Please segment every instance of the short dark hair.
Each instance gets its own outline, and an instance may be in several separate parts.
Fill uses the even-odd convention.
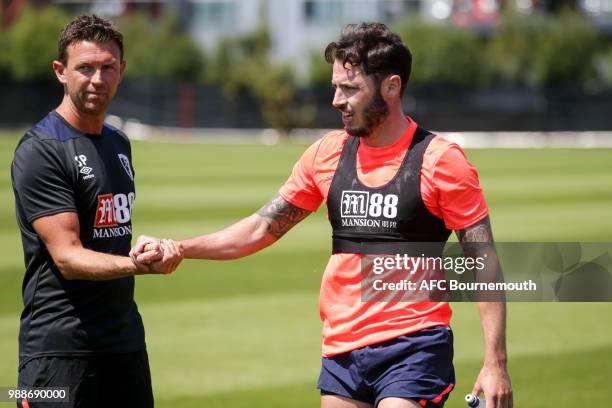
[[[73,43],[83,41],[90,41],[99,43],[113,41],[116,43],[120,51],[120,58],[123,62],[123,36],[110,21],[94,15],[80,15],[66,25],[61,32],[58,44],[58,60],[64,64],[67,64],[67,48]]]
[[[328,63],[333,64],[335,60],[340,60],[343,64],[362,65],[365,75],[373,75],[378,85],[386,76],[395,74],[401,77],[401,94],[403,94],[411,72],[412,56],[408,48],[397,34],[391,32],[385,24],[373,22],[365,22],[360,24],[350,24],[345,27],[338,41],[329,43],[325,50],[325,58]]]

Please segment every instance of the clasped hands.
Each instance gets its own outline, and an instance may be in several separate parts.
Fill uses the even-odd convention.
[[[132,248],[129,255],[135,265],[142,274],[169,274],[175,271],[178,266],[183,259],[183,251],[181,245],[175,241],[168,239],[160,239],[148,236],[142,235],[138,237],[136,244]]]

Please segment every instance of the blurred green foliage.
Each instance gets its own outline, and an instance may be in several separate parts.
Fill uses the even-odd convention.
[[[310,54],[310,64],[309,81],[313,84],[331,86],[332,66],[325,61],[324,54],[324,50],[322,49],[320,50],[313,50]]]
[[[192,38],[187,34],[179,30],[175,22],[174,16],[170,14],[165,15],[161,21],[153,23],[145,14],[133,14],[124,17],[118,21],[118,26],[124,37],[125,58],[129,67],[126,71],[126,77],[134,79],[160,79],[193,82],[199,80],[204,69],[204,56]]]
[[[409,47],[413,56],[411,77],[410,81],[414,84],[426,86],[442,85],[446,86],[453,85],[462,86],[468,84],[472,85],[477,83],[482,69],[484,56],[481,51],[482,47],[481,41],[474,32],[450,26],[440,26],[414,20],[412,20],[398,27],[397,32]]]
[[[258,80],[261,75],[265,75],[271,64],[269,60],[270,40],[269,32],[263,26],[259,26],[256,30],[244,36],[235,38],[226,38],[221,41],[214,52],[209,69],[205,76],[206,82],[215,83],[221,86],[225,95],[231,98],[242,92],[248,91],[253,86],[252,82]]]
[[[412,19],[401,22],[392,28],[401,35],[413,53],[413,67],[409,86],[416,88],[439,88],[446,91],[458,88],[501,87],[581,88],[612,87],[612,47],[609,39],[598,36],[590,21],[577,13],[566,11],[554,16],[534,14],[525,17],[508,8],[499,25],[490,32],[480,33],[446,24],[435,24]],[[312,102],[300,100],[299,84],[294,67],[273,60],[271,56],[271,37],[264,24],[246,36],[223,39],[215,50],[206,52],[199,47],[191,36],[180,27],[171,13],[153,21],[148,15],[135,13],[123,17],[116,21],[124,36],[127,65],[126,76],[132,80],[154,80],[211,84],[219,86],[229,101],[239,95],[248,94],[258,101],[262,114],[269,126],[284,132],[295,127],[308,126],[313,119],[315,110]],[[0,71],[4,79],[25,81],[52,80],[51,61],[56,58],[58,33],[70,17],[56,6],[24,9],[11,26],[0,32]],[[306,57],[310,84],[329,85],[331,68],[323,58],[323,46]]]
[[[508,8],[499,25],[486,35],[478,35],[473,31],[444,24],[435,24],[412,19],[401,22],[392,28],[401,35],[413,53],[412,85],[418,87],[447,86],[471,87],[484,86],[530,86],[551,87],[599,85],[612,86],[612,65],[609,40],[598,36],[590,21],[577,13],[568,11],[552,16],[535,13],[526,17]],[[246,36],[222,40],[216,50],[207,55],[178,24],[170,12],[154,22],[147,15],[135,13],[119,18],[118,25],[124,35],[128,78],[139,80],[159,79],[186,82],[206,82],[220,85],[229,98],[246,91],[274,105],[294,98],[297,87],[295,75],[288,66],[276,63],[270,59],[271,38],[264,25]],[[59,31],[70,18],[59,7],[48,6],[36,8],[26,7],[8,29],[0,32],[0,48],[6,51],[0,54],[0,73],[17,80],[36,80],[53,78],[50,61],[55,58]],[[310,54],[310,83],[329,84],[331,68],[324,60],[322,48]],[[278,91],[279,95],[267,95],[270,86]]]
[[[486,56],[485,76],[488,83],[500,83],[514,86],[521,85],[535,85],[536,81],[533,66],[537,56],[537,45],[543,35],[542,27],[549,23],[543,16],[537,15],[526,18],[510,11],[505,17],[497,28],[492,34],[485,50]]]
[[[595,83],[612,87],[608,72],[612,69],[604,51],[608,40],[598,36],[590,21],[576,12],[566,11],[554,16],[535,13],[527,16],[508,10],[499,25],[488,35],[477,36],[472,30],[412,20],[402,22],[394,28],[413,52],[413,66],[411,84],[416,87],[448,86],[452,85],[464,87],[494,86],[583,87]]]
[[[600,83],[608,84],[612,84],[612,45],[609,45],[605,50],[597,55],[595,59],[595,64],[596,78],[598,78]]]
[[[196,81],[202,76],[204,55],[192,38],[177,28],[173,14],[165,15],[159,22],[152,22],[146,15],[132,14],[121,19],[117,24],[124,35],[125,55],[129,68],[126,72],[127,77],[135,79],[162,79],[184,81]],[[51,6],[35,8],[26,7],[18,16],[15,22],[5,31],[0,33],[0,45],[5,52],[0,55],[0,72],[7,72],[12,79],[28,81],[53,78],[51,63],[57,56],[57,43],[60,31],[71,18],[61,8]]]
[[[576,14],[567,12],[562,14],[556,19],[547,21],[542,28],[542,35],[537,38],[535,54],[533,64],[533,71],[536,84],[543,86],[552,86],[579,85],[584,84],[593,78],[595,57],[598,47],[597,34],[591,24],[584,18]]]
[[[9,56],[7,52],[0,52],[0,77],[6,77],[10,75],[9,68],[10,70],[9,61]],[[8,45],[8,41],[6,33],[0,29],[0,50],[7,50]],[[1,19],[1,14],[0,17]]]
[[[211,61],[210,68],[206,77],[207,81],[218,84],[228,98],[232,98],[241,93],[249,93],[258,100],[263,118],[269,126],[278,130],[283,134],[296,127],[305,126],[314,118],[314,107],[309,103],[297,100],[298,90],[297,81],[293,69],[290,65],[275,63],[270,59],[271,43],[269,31],[264,25],[260,25],[256,30],[251,33],[241,37],[223,40],[217,48]]]
[[[52,61],[57,58],[57,44],[58,36],[63,26],[68,20],[67,16],[58,8],[50,7],[35,10],[27,6],[18,17],[4,38],[3,48],[6,52],[3,59],[8,71],[13,78],[20,80],[35,80],[53,78]]]

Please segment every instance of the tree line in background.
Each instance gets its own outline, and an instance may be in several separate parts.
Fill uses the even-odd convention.
[[[590,22],[582,16],[568,11],[554,16],[538,15],[524,16],[508,11],[499,25],[485,35],[466,29],[414,20],[403,21],[393,27],[410,47],[413,55],[413,67],[409,88],[445,92],[461,89],[496,87],[569,88],[595,89],[612,87],[612,46],[610,39],[599,36]],[[305,124],[314,116],[312,104],[300,102],[298,89],[305,86],[329,86],[331,68],[323,59],[323,48],[303,57],[310,62],[310,76],[304,80],[299,80],[290,65],[273,63],[270,58],[271,40],[265,26],[244,37],[223,40],[213,52],[203,52],[190,36],[177,25],[171,14],[152,22],[146,15],[132,14],[118,19],[117,24],[124,35],[125,51],[128,64],[126,79],[137,81],[171,81],[218,85],[229,100],[242,93],[249,93],[258,101],[262,115],[270,126],[282,131]],[[56,58],[58,32],[70,18],[58,7],[47,7],[40,9],[26,8],[9,28],[0,33],[0,74],[5,79],[17,81],[38,81],[53,80],[50,61]]]

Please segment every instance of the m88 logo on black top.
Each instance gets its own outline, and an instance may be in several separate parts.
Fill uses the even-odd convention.
[[[117,194],[110,193],[98,195],[98,200],[96,213],[94,223],[93,238],[98,238],[121,237],[132,233],[131,228],[131,213],[135,194],[131,192],[126,195],[121,193]]]
[[[131,210],[134,199],[134,193],[130,192],[128,195],[124,194],[102,194],[98,196],[98,203],[94,227],[111,227],[130,222],[131,218]]]
[[[341,218],[376,218],[383,217],[389,219],[394,219],[397,215],[398,196],[394,194],[388,194],[384,195],[379,193],[370,194],[370,192],[364,191],[343,191],[341,198]]]

